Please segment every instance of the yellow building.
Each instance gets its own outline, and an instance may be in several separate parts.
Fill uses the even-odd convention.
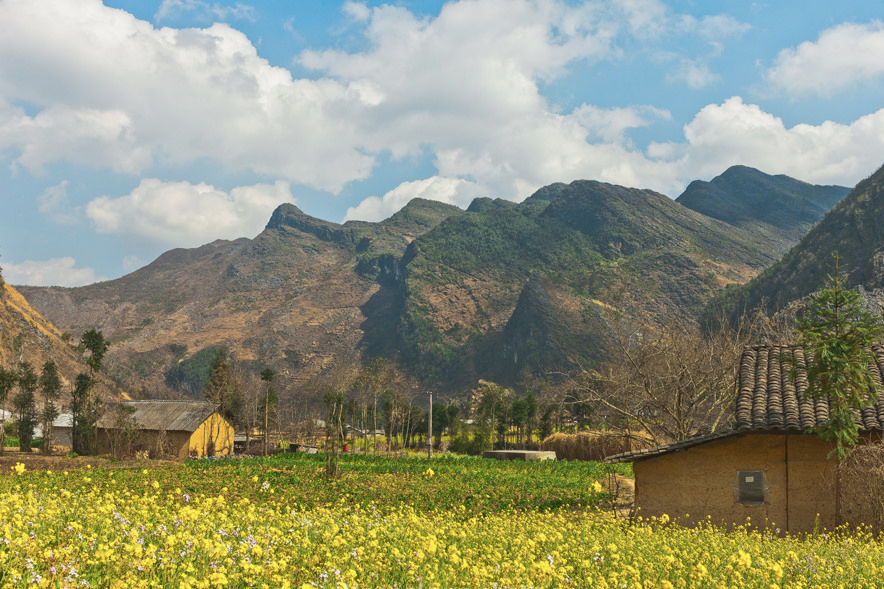
[[[146,400],[142,401],[123,401],[122,404],[133,408],[132,418],[139,426],[139,434],[134,446],[135,451],[147,451],[151,457],[170,458],[184,460],[189,457],[225,456],[233,453],[234,430],[229,421],[218,412],[213,404],[207,401]],[[114,422],[113,411],[108,411],[98,425],[98,435],[99,453],[110,453],[115,440],[119,440],[120,431]]]

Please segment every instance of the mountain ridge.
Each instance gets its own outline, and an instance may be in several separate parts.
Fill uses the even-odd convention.
[[[479,377],[511,382],[527,371],[535,374],[598,358],[600,334],[593,318],[604,308],[616,308],[627,315],[659,312],[662,308],[692,315],[727,284],[745,282],[778,259],[782,241],[706,216],[654,191],[582,180],[545,186],[518,204],[480,197],[466,211],[438,202],[415,199],[391,217],[377,223],[354,221],[338,224],[309,217],[292,204],[277,207],[263,232],[253,239],[220,240],[190,250],[170,250],[145,267],[116,280],[74,289],[22,287],[22,293],[57,325],[76,333],[92,327],[101,328],[113,343],[107,359],[108,372],[118,382],[149,395],[176,395],[177,380],[202,352],[222,345],[230,349],[240,366],[254,373],[269,365],[279,372],[280,388],[300,386],[337,364],[375,355],[396,359],[425,385],[451,391],[462,390]]]
[[[719,300],[734,316],[744,309],[762,306],[769,312],[776,312],[792,302],[823,288],[832,269],[832,253],[839,252],[842,273],[847,276],[847,286],[873,290],[884,288],[884,196],[884,165],[874,173],[860,182],[780,260],[751,282],[721,295]]]

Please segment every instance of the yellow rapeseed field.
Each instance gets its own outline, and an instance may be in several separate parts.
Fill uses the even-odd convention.
[[[788,539],[742,529],[728,533],[711,526],[694,529],[673,528],[665,521],[624,521],[606,517],[590,506],[546,509],[512,508],[423,507],[403,501],[364,504],[346,497],[317,504],[297,495],[269,475],[286,473],[287,464],[260,460],[252,464],[196,470],[186,467],[130,471],[90,469],[67,473],[12,470],[0,478],[0,587],[263,587],[267,588],[348,587],[584,587],[613,588],[726,587],[741,588],[884,587],[884,547],[868,535],[856,532]],[[417,465],[399,474],[404,485],[445,484],[446,466]],[[301,478],[315,477],[316,488],[329,485],[312,466],[299,472]],[[475,469],[512,468],[476,462]],[[590,494],[600,492],[595,480],[587,480]]]

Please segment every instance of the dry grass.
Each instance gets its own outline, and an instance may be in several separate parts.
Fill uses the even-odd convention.
[[[593,431],[584,431],[575,433],[556,433],[541,441],[540,449],[548,451],[555,451],[558,460],[603,460],[605,457],[620,453],[649,447],[653,445],[652,440],[647,436],[635,433],[620,433]]]
[[[851,525],[864,524],[871,527],[876,536],[884,533],[884,472],[884,443],[879,440],[869,443],[857,445],[841,464],[842,518]]]

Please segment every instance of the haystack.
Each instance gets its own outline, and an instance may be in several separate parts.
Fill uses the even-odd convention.
[[[610,455],[646,448],[654,445],[650,437],[635,433],[620,433],[597,431],[584,431],[575,433],[555,433],[543,440],[540,445],[541,450],[555,451],[558,460],[594,460],[599,461]]]

